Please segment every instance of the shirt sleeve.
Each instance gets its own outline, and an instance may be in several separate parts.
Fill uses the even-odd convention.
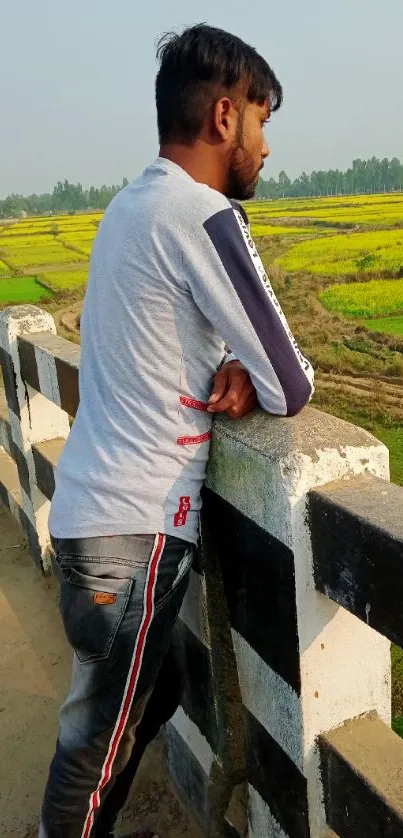
[[[248,228],[244,213],[235,205],[219,210],[206,219],[200,230],[184,238],[182,257],[184,282],[198,306],[231,350],[232,357],[240,360],[248,370],[256,390],[260,406],[267,412],[282,416],[294,416],[307,404],[313,393],[313,369],[300,350],[277,300]]]

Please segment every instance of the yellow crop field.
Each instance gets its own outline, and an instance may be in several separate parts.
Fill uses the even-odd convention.
[[[89,213],[72,216],[54,216],[43,218],[30,218],[24,219],[12,225],[0,233],[0,254],[16,273],[32,267],[53,266],[85,261],[89,258],[102,213]],[[6,269],[10,274],[10,268]]]
[[[59,237],[61,241],[68,246],[74,247],[88,257],[90,256],[93,244],[94,239],[96,234],[96,230],[94,230],[94,236],[89,236],[88,232],[84,232],[81,237],[80,234],[74,233],[64,234]]]
[[[12,244],[18,240],[31,238],[29,239],[33,240],[33,237],[40,238],[44,236],[55,235],[58,229],[54,225],[44,226],[40,228],[26,228],[22,229],[18,224],[8,230],[7,233],[0,234],[0,243],[8,242]]]
[[[403,193],[394,193],[390,195],[347,196],[312,199],[305,198],[258,202],[245,205],[246,210],[252,223],[262,218],[269,219],[296,219],[331,224],[348,225],[352,226],[361,225],[373,227],[403,226]]]
[[[85,287],[88,275],[88,261],[92,247],[103,213],[86,213],[72,216],[65,215],[22,219],[17,222],[0,229],[0,304],[11,302],[37,302],[58,293],[78,290]],[[33,271],[38,275],[28,276]]]
[[[62,241],[73,244],[80,241],[88,241],[93,242],[93,241],[98,231],[94,228],[90,229],[78,230],[66,232],[62,232],[59,237]]]
[[[289,236],[310,235],[318,233],[326,233],[329,231],[325,228],[321,228],[298,226],[285,226],[264,224],[252,221],[251,226],[251,233],[253,237],[278,236]]]
[[[85,224],[94,224],[94,227],[102,218],[104,213],[86,213],[74,215],[70,215],[52,216],[49,220],[59,225],[67,225],[73,228],[76,226],[81,226]]]
[[[71,270],[60,271],[59,272],[49,271],[41,275],[40,279],[46,286],[55,291],[70,290],[85,286],[88,278],[88,270],[75,269]]]
[[[16,239],[0,238],[0,258],[2,253],[7,262],[12,265],[14,269],[23,269],[30,266],[38,266],[81,261],[80,260],[79,254],[67,249],[53,236],[44,234],[39,236],[28,236]]]
[[[369,317],[380,314],[390,314],[403,313],[403,279],[395,280],[377,280],[366,282],[358,282],[332,285],[324,290],[320,295],[321,301],[329,310],[356,317]]]
[[[299,243],[288,251],[278,262],[285,271],[292,272],[302,272],[319,275],[330,276],[354,276],[358,274],[378,274],[398,275],[403,268],[403,229],[401,230],[377,230],[372,232],[358,233],[346,233],[342,235],[321,237]]]
[[[360,317],[368,319],[398,315],[403,311],[397,294],[400,286],[396,284],[403,275],[403,193],[317,198],[307,198],[246,202],[245,207],[251,226],[251,231],[256,240],[273,238],[280,268],[290,274],[308,274],[319,279],[318,293],[323,287],[320,277],[326,278],[326,285],[332,280],[339,284],[325,290],[322,302],[328,307],[350,315],[358,311]],[[88,261],[103,213],[81,213],[83,214],[25,218],[0,230],[0,279],[11,274],[32,273],[32,268],[51,293],[66,292],[84,287],[87,281]],[[379,277],[381,283],[396,276],[393,287],[381,284],[379,292],[375,291],[376,282],[368,288],[362,281]],[[370,291],[371,295],[364,307],[360,297],[345,299],[346,292],[365,295]],[[361,280],[358,284],[364,291],[354,290],[355,282],[338,288],[344,278]],[[32,293],[37,293],[31,281]]]
[[[71,236],[75,235],[82,236],[86,233],[88,237],[92,237],[96,235],[98,229],[96,225],[92,224],[83,224],[74,226],[65,224],[59,222],[57,225],[58,233],[65,236]]]
[[[0,277],[5,276],[9,276],[10,274],[10,270],[8,266],[0,259]]]

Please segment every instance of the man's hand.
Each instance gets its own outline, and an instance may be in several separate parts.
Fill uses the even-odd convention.
[[[248,372],[240,361],[234,360],[224,365],[220,371],[215,376],[213,388],[211,395],[208,401],[208,412],[213,413],[226,412],[229,417],[234,419],[243,417],[257,407],[257,398],[256,391],[252,383]]]

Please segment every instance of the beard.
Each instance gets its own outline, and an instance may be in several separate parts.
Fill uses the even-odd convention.
[[[240,160],[240,149],[237,149],[236,156],[232,159],[228,175],[228,186],[225,193],[226,197],[240,201],[248,200],[254,197],[259,181],[259,174],[264,165],[259,166],[257,172],[255,163],[242,149],[242,160]]]
[[[263,167],[263,161],[256,169],[256,162],[253,158],[246,150],[244,144],[244,119],[242,113],[239,119],[236,138],[233,146],[229,154],[229,165],[227,182],[228,184],[224,195],[228,198],[240,201],[249,199],[254,197],[259,181],[259,176],[260,172]]]

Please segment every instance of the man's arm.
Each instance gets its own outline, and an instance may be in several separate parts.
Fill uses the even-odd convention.
[[[246,367],[257,393],[259,403],[265,411],[279,415],[295,415],[311,398],[313,391],[313,371],[310,364],[300,351],[273,291],[242,214],[232,208],[226,208],[210,216],[205,223],[201,234],[192,236],[183,242],[183,279],[198,306],[230,348],[234,356]]]

